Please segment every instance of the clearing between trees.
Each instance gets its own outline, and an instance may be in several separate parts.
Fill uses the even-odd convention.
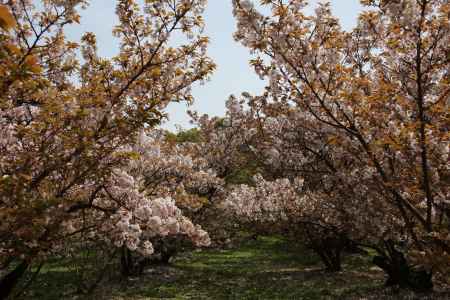
[[[311,251],[274,236],[266,236],[255,239],[246,239],[236,248],[224,250],[205,250],[182,254],[174,259],[170,265],[154,265],[146,269],[141,277],[132,277],[126,280],[117,277],[108,279],[90,296],[76,294],[78,276],[77,271],[61,261],[55,262],[45,267],[26,295],[28,300],[32,298],[49,300],[56,299],[128,299],[132,300],[151,299],[449,299],[450,291],[444,291],[442,287],[436,287],[433,294],[418,294],[383,287],[384,276],[382,271],[371,264],[369,255],[356,254],[346,255],[343,261],[343,272],[332,274],[326,272],[317,256]]]

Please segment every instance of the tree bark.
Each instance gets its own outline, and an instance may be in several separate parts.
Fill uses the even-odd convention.
[[[2,300],[6,299],[10,295],[22,276],[24,275],[29,266],[29,262],[25,260],[23,260],[20,264],[16,266],[14,270],[13,270],[2,278],[0,281],[0,300]]]
[[[121,274],[125,277],[132,275],[133,271],[133,259],[129,249],[124,246],[122,247],[121,256]]]
[[[407,288],[418,291],[424,292],[432,290],[433,286],[432,279],[432,272],[424,270],[412,268],[406,259],[403,253],[396,249],[393,241],[387,241],[386,244],[388,254],[373,257],[373,263],[382,269],[386,273],[388,277],[386,282],[386,286],[393,286],[397,285],[401,288]]]

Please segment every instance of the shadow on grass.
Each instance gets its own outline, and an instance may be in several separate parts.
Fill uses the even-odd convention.
[[[358,290],[364,291],[381,286],[380,273],[377,280],[352,273],[329,274],[323,270],[318,258],[308,250],[293,245],[286,241],[272,237],[261,237],[255,241],[249,241],[237,249],[229,250],[207,250],[193,253],[190,257],[178,258],[171,267],[161,270],[152,270],[143,278],[132,283],[121,294],[122,299],[339,299]],[[359,264],[367,264],[367,259],[359,258]],[[354,260],[351,265],[358,263]]]
[[[370,269],[369,259],[361,256],[352,256],[344,260],[344,272],[332,274],[323,271],[320,261],[312,252],[276,237],[260,237],[256,240],[249,240],[236,249],[224,250],[210,250],[196,251],[177,258],[171,266],[157,266],[147,269],[142,277],[121,281],[117,279],[104,282],[92,297],[80,296],[74,297],[69,292],[74,289],[74,273],[55,264],[45,270],[33,286],[31,299],[115,299],[119,300],[164,299],[305,299],[359,299],[364,295],[377,293],[382,287],[383,277],[381,273]]]

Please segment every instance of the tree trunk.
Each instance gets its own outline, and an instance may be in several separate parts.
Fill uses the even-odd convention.
[[[175,247],[169,243],[165,244],[167,245],[163,245],[162,249],[161,247],[160,258],[160,262],[163,264],[169,264],[170,260],[170,258],[174,256],[176,253],[176,247]]]
[[[122,247],[121,256],[121,274],[125,277],[132,275],[133,271],[133,259],[131,255],[130,250],[124,246]]]
[[[432,290],[433,286],[432,279],[432,272],[421,269],[413,269],[408,263],[403,253],[396,249],[392,240],[386,242],[388,255],[376,256],[373,259],[373,263],[382,269],[386,273],[388,277],[386,282],[386,286],[392,286],[397,285],[402,288],[409,288],[415,290],[424,292]]]
[[[14,288],[17,284],[28,268],[29,266],[29,262],[25,260],[23,260],[15,269],[3,277],[0,281],[0,300],[2,300],[6,299],[10,295]]]
[[[319,249],[317,248],[313,250],[317,253],[318,253],[328,272],[338,272],[342,270],[341,261],[341,253],[340,249]]]

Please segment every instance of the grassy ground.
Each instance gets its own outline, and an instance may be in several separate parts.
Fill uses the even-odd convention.
[[[426,299],[424,295],[400,294],[383,288],[383,274],[369,263],[369,258],[358,256],[347,256],[344,261],[344,272],[333,274],[324,272],[319,260],[310,251],[293,247],[290,243],[273,237],[261,237],[254,241],[248,241],[236,250],[205,250],[196,252],[177,258],[171,266],[149,268],[142,277],[119,281],[108,281],[89,298],[98,299],[136,300],[147,299],[288,299]],[[31,293],[24,298],[43,299],[87,299],[86,296],[69,295],[72,288],[70,283],[74,275],[55,264],[47,267],[35,283]],[[427,299],[450,299],[450,294],[435,294]]]

